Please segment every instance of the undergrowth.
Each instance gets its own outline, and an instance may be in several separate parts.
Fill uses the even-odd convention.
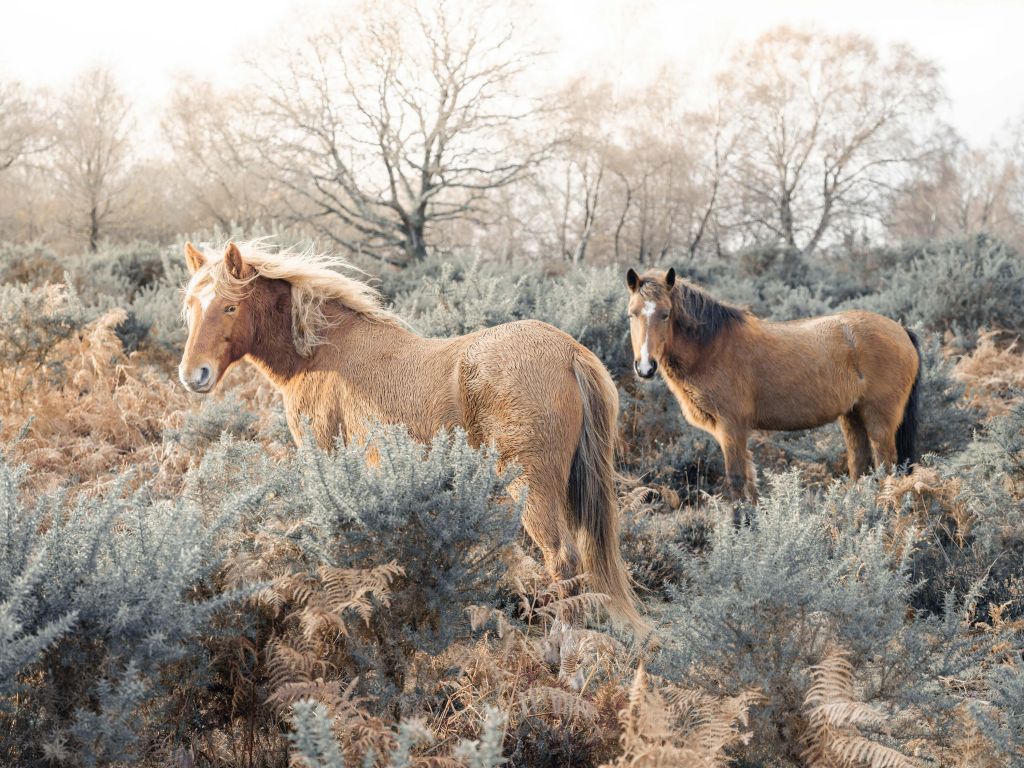
[[[752,442],[764,498],[741,528],[717,494],[724,470],[716,444],[684,423],[665,387],[633,380],[621,274],[608,269],[547,270],[431,260],[413,270],[381,274],[381,287],[398,312],[423,333],[443,335],[533,316],[564,329],[599,354],[621,387],[622,548],[656,631],[638,642],[605,622],[603,596],[588,591],[585,579],[551,585],[505,488],[516,468],[500,472],[493,451],[472,449],[459,431],[420,446],[400,429],[379,428],[365,444],[294,448],[274,389],[243,363],[230,372],[217,393],[202,400],[183,391],[175,370],[184,332],[179,312],[182,266],[173,252],[140,244],[64,260],[38,248],[0,248],[0,749],[8,765],[295,766],[847,766],[1015,766],[1024,763],[1024,393],[1024,358],[1019,347],[1019,261],[1004,243],[976,241],[917,245],[805,262],[793,254],[756,251],[689,264],[683,270],[720,296],[776,320],[858,306],[883,311],[915,326],[924,341],[922,463],[909,475],[847,481],[842,440],[835,425],[808,432],[758,435]]]

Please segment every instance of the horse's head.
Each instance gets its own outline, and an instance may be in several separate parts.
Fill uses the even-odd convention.
[[[669,343],[672,330],[670,319],[672,312],[672,291],[677,277],[673,268],[664,273],[652,270],[640,276],[631,268],[627,273],[627,283],[630,293],[628,310],[634,359],[634,370],[638,376],[647,379],[653,377]]]
[[[185,256],[192,277],[186,290],[184,307],[189,333],[179,368],[179,378],[185,387],[196,393],[206,393],[212,390],[232,363],[249,353],[253,339],[255,312],[253,301],[254,288],[259,276],[252,266],[245,262],[238,247],[233,242],[228,244],[222,260],[210,259],[190,243],[185,244]]]

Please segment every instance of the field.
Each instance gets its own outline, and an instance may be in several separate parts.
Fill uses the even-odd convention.
[[[763,497],[744,527],[733,527],[733,509],[717,495],[724,467],[712,439],[686,425],[663,383],[634,379],[625,310],[624,268],[445,260],[434,255],[401,270],[368,266],[393,309],[424,335],[445,336],[530,316],[550,322],[595,351],[615,377],[621,393],[622,547],[656,630],[640,644],[605,623],[599,594],[556,600],[489,451],[476,452],[455,432],[422,447],[394,428],[376,433],[377,469],[367,469],[365,447],[294,448],[277,395],[255,370],[242,364],[206,399],[185,392],[175,372],[185,334],[179,308],[186,271],[179,246],[121,245],[68,257],[34,246],[0,244],[0,752],[8,765],[319,766],[953,766],[983,768],[1024,764],[1024,355],[1016,335],[1024,325],[1024,259],[1012,246],[981,236],[837,253],[762,249],[676,262],[676,269],[728,301],[748,305],[763,318],[788,319],[857,306],[898,318],[920,333],[925,360],[920,465],[908,476],[848,481],[840,429],[756,435],[752,445]],[[567,610],[587,626],[570,631],[552,618]]]

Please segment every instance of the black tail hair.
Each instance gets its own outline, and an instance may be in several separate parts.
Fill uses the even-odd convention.
[[[895,438],[898,464],[899,468],[908,472],[911,464],[918,462],[917,442],[919,398],[919,393],[923,366],[923,362],[918,338],[911,330],[905,329],[917,353],[918,361],[918,370],[905,406],[902,420],[897,430]]]

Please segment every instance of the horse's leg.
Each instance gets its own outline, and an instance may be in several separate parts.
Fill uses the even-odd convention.
[[[871,462],[872,452],[868,434],[863,420],[858,411],[853,410],[838,418],[847,447],[847,455],[850,479],[856,479],[867,471]]]
[[[716,436],[723,452],[726,472],[726,478],[725,487],[727,496],[734,500],[740,500],[746,494],[753,504],[757,501],[756,481],[756,473],[747,446],[748,434],[746,430],[736,429],[722,431]]]
[[[546,568],[553,581],[564,581],[578,575],[580,571],[581,557],[575,540],[566,523],[567,517],[562,507],[565,503],[540,482],[531,483],[529,476],[523,474],[510,490],[517,499],[525,489],[527,495],[522,518],[524,528],[531,539],[541,550]]]
[[[875,465],[882,468],[887,472],[891,472],[896,463],[897,455],[895,440],[895,435],[899,421],[899,415],[894,415],[882,409],[865,405],[861,407],[861,413],[874,456]]]

